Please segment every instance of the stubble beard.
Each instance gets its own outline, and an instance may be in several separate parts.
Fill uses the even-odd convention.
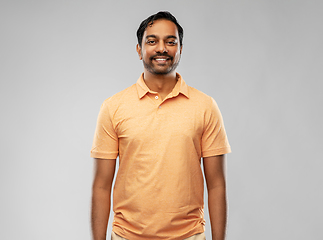
[[[171,72],[175,70],[179,64],[180,60],[180,57],[179,60],[175,63],[171,63],[173,64],[167,67],[167,68],[163,70],[159,70],[155,68],[153,62],[152,64],[152,59],[150,59],[150,63],[148,63],[142,59],[144,67],[146,70],[155,75],[166,75]],[[173,60],[172,58],[171,62]]]

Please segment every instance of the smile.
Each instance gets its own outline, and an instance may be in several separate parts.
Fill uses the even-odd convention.
[[[171,59],[167,57],[157,57],[152,59],[158,63],[165,63],[169,60]]]

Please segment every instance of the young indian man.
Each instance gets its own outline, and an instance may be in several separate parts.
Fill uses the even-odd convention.
[[[197,240],[205,239],[204,232],[205,228],[203,194],[204,190],[201,158],[203,158],[204,173],[207,185],[209,213],[213,240],[225,240],[226,216],[225,154],[231,152],[225,131],[221,114],[214,100],[205,94],[187,85],[182,78],[175,70],[179,63],[182,51],[183,30],[174,16],[167,12],[159,12],[144,20],[137,31],[138,42],[137,53],[144,66],[144,71],[135,84],[104,101],[99,114],[91,155],[95,160],[95,175],[93,184],[92,207],[92,232],[94,240],[105,240],[110,210],[110,203],[112,183],[115,171],[116,159],[119,155],[119,168],[114,185],[113,204],[114,217],[112,239],[117,240],[123,239],[134,240],[152,239]]]

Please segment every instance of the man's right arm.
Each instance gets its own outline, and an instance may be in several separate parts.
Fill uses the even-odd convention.
[[[115,159],[95,159],[94,168],[94,177],[92,191],[92,207],[91,216],[92,238],[94,240],[106,240],[106,234],[110,211],[111,193],[113,179],[114,177],[116,161]]]

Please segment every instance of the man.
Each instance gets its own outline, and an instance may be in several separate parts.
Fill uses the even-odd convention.
[[[106,239],[106,232],[110,208],[110,196],[117,155],[120,163],[114,187],[113,202],[114,217],[112,239],[140,240],[145,239],[172,239],[176,240],[189,239],[205,239],[204,230],[205,221],[203,214],[203,176],[201,168],[201,157],[203,157],[204,172],[207,185],[209,209],[213,240],[224,240],[226,223],[226,197],[224,167],[225,155],[230,149],[220,112],[214,100],[210,97],[191,87],[187,86],[182,78],[175,70],[180,60],[182,49],[183,29],[169,12],[160,12],[151,16],[142,22],[137,32],[138,41],[137,48],[139,59],[143,61],[144,71],[137,83],[109,98],[103,103],[98,119],[91,155],[95,160],[95,175],[93,185],[92,208],[92,231],[94,240]]]

